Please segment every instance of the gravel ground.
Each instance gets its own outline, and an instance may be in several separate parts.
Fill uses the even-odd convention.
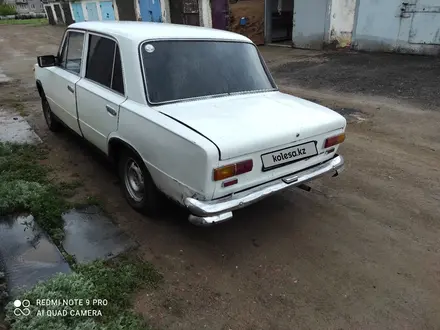
[[[425,109],[435,109],[440,107],[440,60],[436,57],[414,56],[390,54],[344,53],[323,53],[313,57],[313,61],[304,60],[287,63],[277,66],[272,72],[284,85],[294,85],[309,89],[330,89],[337,92],[364,94],[374,96],[382,96],[422,105]]]

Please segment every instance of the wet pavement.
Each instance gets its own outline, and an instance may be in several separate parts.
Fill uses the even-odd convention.
[[[33,144],[42,142],[38,136],[32,129],[26,120],[22,117],[16,114],[12,114],[5,110],[0,107],[0,142],[11,142],[18,143],[22,144],[27,143]]]
[[[64,242],[62,244],[66,252],[74,256],[78,263],[88,263],[98,259],[108,259],[118,255],[137,246],[135,242],[119,228],[96,206],[91,206],[78,210],[74,209],[64,214],[63,219],[65,223],[64,229],[66,234]]]
[[[0,218],[0,271],[5,272],[9,290],[12,296],[16,296],[19,292],[21,288],[29,289],[40,281],[45,281],[52,277],[58,273],[70,273],[71,269],[56,246],[52,242],[44,232],[35,224],[32,216],[5,216]]]
[[[39,282],[47,280],[58,273],[71,273],[70,267],[57,247],[39,227],[34,221],[34,217],[30,216],[6,216],[0,217],[0,271],[5,273],[10,294],[15,297],[21,289],[29,289]],[[96,206],[90,206],[79,210],[73,209],[63,215],[65,223],[65,239],[62,246],[68,254],[74,255],[78,263],[88,263],[98,259],[109,259],[138,246],[135,242],[119,228]]]

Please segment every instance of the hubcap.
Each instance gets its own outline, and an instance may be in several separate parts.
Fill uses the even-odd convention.
[[[125,168],[125,175],[124,182],[125,180],[125,185],[130,196],[134,201],[139,202],[143,201],[144,195],[144,179],[141,168],[136,162],[136,161],[130,158],[126,163]]]
[[[44,99],[43,104],[43,112],[46,122],[49,125],[47,126],[51,126],[51,117],[49,105],[46,99],[45,101]]]

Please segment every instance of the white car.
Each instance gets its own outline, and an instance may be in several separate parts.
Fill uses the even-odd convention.
[[[96,146],[117,164],[124,194],[129,204],[135,209],[151,215],[161,210],[163,194],[189,210],[189,221],[198,225],[208,225],[230,219],[234,210],[247,206],[269,195],[293,186],[299,186],[324,174],[337,175],[344,167],[343,157],[337,154],[338,147],[345,139],[346,120],[336,112],[324,107],[279,91],[256,46],[245,36],[225,31],[198,27],[158,23],[134,22],[84,22],[70,25],[66,30],[57,55],[40,56],[35,67],[35,76],[45,118],[50,130],[55,131],[66,126]]]

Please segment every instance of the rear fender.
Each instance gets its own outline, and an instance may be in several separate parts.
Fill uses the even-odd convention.
[[[142,159],[153,180],[154,183],[158,189],[168,197],[179,204],[184,205],[184,201],[187,197],[191,197],[202,200],[206,198],[194,190],[178,180],[170,176],[149,162],[146,155],[142,155],[129,141],[118,135],[119,133],[115,132],[110,134],[109,138],[107,154],[111,162],[116,163],[118,159],[117,151],[111,147],[112,144],[117,143],[132,151]]]

